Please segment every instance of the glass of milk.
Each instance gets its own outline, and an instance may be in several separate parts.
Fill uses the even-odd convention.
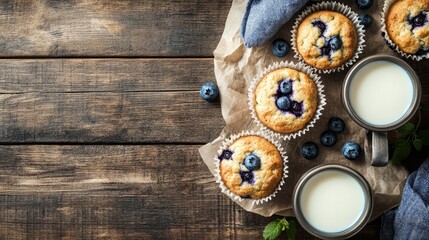
[[[407,63],[400,59],[389,55],[376,55],[366,58],[357,63],[347,74],[343,84],[342,93],[342,101],[349,115],[356,123],[365,128],[372,131],[372,166],[383,166],[387,164],[389,158],[388,153],[387,131],[393,130],[398,128],[407,122],[415,113],[419,107],[421,96],[421,85],[418,77],[414,71]]]
[[[298,182],[294,190],[293,197],[294,211],[297,219],[303,228],[316,237],[324,239],[344,239],[352,236],[362,229],[369,220],[371,216],[373,205],[373,196],[368,182],[357,172],[347,167],[339,165],[324,165],[311,169],[304,174]]]

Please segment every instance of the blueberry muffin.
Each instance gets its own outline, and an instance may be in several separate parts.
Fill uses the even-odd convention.
[[[429,0],[399,0],[393,3],[388,12],[386,20],[386,26],[387,32],[390,38],[399,48],[399,49],[408,54],[419,55],[427,54],[429,51]]]
[[[283,175],[283,160],[278,148],[265,138],[255,135],[245,136],[237,138],[227,149],[226,148],[218,158],[220,162],[220,175],[223,182],[230,191],[243,198],[260,199],[267,197],[275,191]]]
[[[270,72],[261,78],[254,91],[254,98],[253,103],[256,115],[261,122],[267,127],[276,132],[286,134],[296,132],[304,128],[309,121],[313,118],[317,109],[318,101],[318,94],[316,86],[313,80],[305,73],[289,68],[281,68]]]
[[[324,10],[312,13],[303,20],[298,27],[296,35],[296,47],[298,52],[306,63],[311,66],[321,70],[325,70],[339,67],[353,57],[357,47],[357,33],[355,27],[349,18],[338,12]]]

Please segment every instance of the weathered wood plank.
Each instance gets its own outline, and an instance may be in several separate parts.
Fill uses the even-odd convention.
[[[222,33],[225,20],[231,4],[230,0],[213,1],[207,0],[171,1],[145,0],[105,1],[88,1],[82,0],[70,1],[48,0],[35,1],[29,0],[7,0],[0,3],[0,29],[2,33],[0,40],[0,56],[6,57],[15,56],[211,56]]]
[[[118,59],[105,58],[101,59],[0,59],[0,93],[51,92],[99,92],[164,91],[197,90],[203,82],[210,81],[215,82],[213,70],[213,59],[189,59],[183,58],[157,59]]]
[[[221,115],[219,103],[209,103],[199,98],[198,91],[188,91],[186,92],[138,92],[116,93],[103,92],[81,93],[44,93],[4,94],[0,95],[0,103],[2,107],[0,111],[0,143],[13,143],[22,142],[31,143],[40,142],[49,143],[58,142],[137,143],[205,143],[215,138],[221,130],[224,122]]]
[[[7,239],[187,239],[261,239],[262,230],[267,223],[276,217],[266,218],[245,211],[222,194],[209,171],[199,157],[196,145],[123,146],[123,145],[104,146],[78,145],[21,145],[19,146],[0,146],[0,239]],[[375,239],[378,234],[377,225],[371,224],[355,239]],[[298,231],[298,239],[314,239],[299,226]]]

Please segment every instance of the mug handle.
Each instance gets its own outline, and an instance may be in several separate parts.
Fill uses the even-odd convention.
[[[380,132],[372,131],[372,160],[371,165],[377,167],[379,167],[386,166],[388,162],[389,158],[388,147],[388,143],[387,132]]]

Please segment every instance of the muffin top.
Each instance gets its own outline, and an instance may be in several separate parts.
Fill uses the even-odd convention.
[[[386,29],[391,40],[404,52],[409,54],[422,55],[429,52],[429,0],[399,0],[393,3],[388,12],[386,19]]]
[[[260,199],[268,196],[274,192],[282,177],[283,173],[283,160],[278,148],[265,138],[255,135],[245,136],[237,138],[227,149],[226,148],[218,158],[220,162],[220,175],[223,182],[230,191],[243,198]]]
[[[337,12],[324,10],[315,12],[307,16],[300,24],[297,30],[296,37],[296,47],[298,52],[306,63],[311,66],[321,70],[325,70],[339,67],[353,57],[357,46],[357,32],[351,20],[342,14]]]
[[[289,68],[281,68],[270,72],[261,78],[254,91],[254,99],[253,103],[256,114],[258,118],[265,126],[278,133],[292,133],[303,129],[306,125],[313,117],[317,109],[318,101],[318,94],[316,86],[313,80],[305,73]]]

